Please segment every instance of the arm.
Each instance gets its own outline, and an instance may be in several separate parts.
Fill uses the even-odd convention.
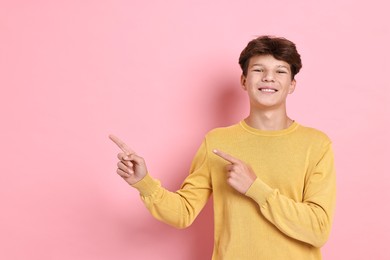
[[[276,189],[270,187],[258,178],[253,176],[253,171],[249,166],[235,158],[228,158],[230,163],[235,167],[233,174],[230,172],[230,178],[240,179],[242,183],[235,187],[231,184],[237,190],[256,201],[262,214],[283,233],[293,238],[312,245],[316,247],[321,247],[327,240],[330,232],[335,204],[335,190],[336,190],[334,165],[331,144],[327,144],[323,149],[317,163],[306,179],[302,201],[295,201],[283,195]],[[221,156],[218,151],[215,153]],[[233,183],[240,183],[238,180]],[[254,181],[245,181],[245,179]],[[232,166],[228,166],[231,170]],[[228,159],[223,157],[226,161]]]
[[[117,154],[120,161],[118,164],[118,174],[122,176],[130,185],[138,190],[145,205],[154,217],[159,220],[178,228],[185,228],[192,224],[194,220],[206,203],[210,195],[212,190],[207,157],[206,143],[203,142],[196,155],[191,166],[190,173],[183,183],[181,189],[175,192],[171,192],[162,187],[159,181],[154,179],[148,174],[144,160],[137,159],[139,163],[135,160],[136,157],[125,156],[123,153]],[[116,142],[111,138],[122,150],[124,144]],[[130,176],[136,175],[134,182]],[[130,165],[128,162],[130,159]]]

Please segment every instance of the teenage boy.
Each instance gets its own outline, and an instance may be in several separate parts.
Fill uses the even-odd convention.
[[[178,191],[171,192],[161,187],[160,182],[152,178],[149,174],[144,160],[115,136],[109,136],[122,150],[118,155],[119,160],[117,172],[125,181],[138,190],[144,203],[154,217],[164,222],[179,228],[185,228],[191,224],[213,193],[214,211],[214,247],[212,259],[234,260],[241,259],[263,259],[284,260],[321,259],[320,247],[327,241],[330,232],[335,204],[335,193],[336,189],[334,163],[331,141],[325,134],[315,129],[303,126],[288,117],[286,107],[287,96],[295,91],[296,83],[295,76],[302,67],[300,56],[294,43],[284,38],[261,36],[249,42],[239,57],[239,63],[242,69],[241,85],[248,95],[250,103],[249,116],[238,123],[228,127],[214,129],[206,135],[193,161],[189,174]]]

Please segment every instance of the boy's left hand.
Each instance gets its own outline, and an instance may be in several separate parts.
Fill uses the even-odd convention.
[[[213,150],[214,153],[225,160],[230,163],[226,167],[228,174],[227,182],[235,189],[240,193],[245,194],[249,188],[253,183],[257,177],[252,168],[244,162],[230,155],[218,150]]]

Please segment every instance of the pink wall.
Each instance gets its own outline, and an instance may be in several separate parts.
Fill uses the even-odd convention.
[[[212,218],[211,203],[190,229],[176,230],[154,220],[143,206],[136,191],[127,186],[115,172],[117,148],[106,137],[112,132],[126,141],[147,160],[149,169],[169,189],[177,189],[186,175],[192,158],[206,131],[214,127],[235,123],[247,114],[246,96],[239,86],[238,55],[247,42],[257,35],[270,34],[284,36],[296,42],[302,55],[304,68],[297,78],[298,86],[289,103],[290,115],[298,122],[324,130],[334,141],[338,174],[338,200],[336,217],[330,240],[323,250],[325,259],[335,260],[354,259],[390,259],[390,231],[389,122],[390,83],[389,76],[389,19],[387,1],[191,1],[70,1],[15,1],[0,2],[0,142],[0,259],[65,260],[98,259],[209,259],[212,248]]]

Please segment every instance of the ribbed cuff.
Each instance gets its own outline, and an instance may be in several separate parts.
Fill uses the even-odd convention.
[[[268,198],[272,195],[273,191],[274,190],[258,178],[252,183],[252,184],[249,188],[245,194],[247,196],[251,198],[255,201],[261,206],[265,206],[265,204]]]
[[[146,197],[150,196],[155,193],[160,186],[160,182],[154,179],[148,174],[145,177],[136,183],[131,186],[135,188],[140,192],[140,195]]]

